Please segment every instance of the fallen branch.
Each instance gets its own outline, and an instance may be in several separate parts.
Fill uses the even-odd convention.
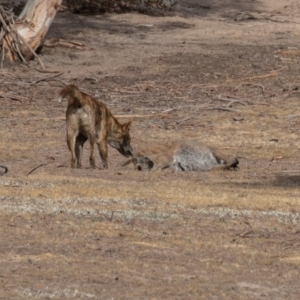
[[[0,93],[0,97],[2,98],[9,99],[13,101],[18,101],[22,103],[24,101],[28,101],[28,98],[22,97],[23,96],[12,95],[4,93]]]
[[[86,46],[82,43],[77,42],[73,41],[68,41],[63,39],[55,38],[49,38],[51,39],[47,39],[43,45],[43,46],[53,48],[59,46],[65,47],[78,49],[81,50],[93,50],[93,48],[90,48]]]

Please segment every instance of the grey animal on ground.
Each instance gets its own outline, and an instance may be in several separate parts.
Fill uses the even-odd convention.
[[[185,141],[181,142],[177,142],[169,144],[164,148],[152,155],[151,154],[137,153],[129,160],[123,164],[123,167],[132,163],[135,169],[141,171],[151,171],[153,168],[163,170],[169,168],[173,168],[177,171],[209,171],[213,169],[230,170],[230,169],[237,170],[240,161],[236,158],[225,159],[214,150],[200,143]]]

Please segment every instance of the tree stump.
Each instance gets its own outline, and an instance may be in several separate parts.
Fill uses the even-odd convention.
[[[42,41],[51,25],[52,22],[62,1],[63,0],[28,0],[22,12],[18,18],[15,18],[11,12],[6,10],[0,6],[0,43],[1,53],[0,57],[1,65],[6,57],[9,61],[14,62],[20,61],[27,64],[27,63],[33,56],[37,57],[35,50],[41,45]]]

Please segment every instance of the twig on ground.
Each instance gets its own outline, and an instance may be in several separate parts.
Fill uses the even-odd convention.
[[[238,100],[230,98],[226,99],[224,98],[220,98],[218,97],[211,100],[218,100],[227,102],[231,102],[228,104],[237,103],[241,104],[245,106],[249,103],[248,102],[246,99],[246,101]]]
[[[249,230],[247,231],[246,231],[238,235],[240,237],[248,237],[249,233],[250,234],[255,232],[253,230]]]
[[[50,81],[57,77],[61,76],[63,74],[62,72],[57,74],[56,74],[50,77],[42,78],[32,83],[35,84],[36,84],[43,81],[47,81],[51,80]]]
[[[43,45],[43,46],[48,47],[54,47],[61,46],[66,47],[73,48],[81,50],[91,50],[94,48],[90,48],[86,46],[82,43],[73,41],[68,41],[63,39],[51,38],[49,39],[47,39]]]
[[[18,101],[22,103],[24,101],[28,101],[28,98],[22,97],[23,96],[12,95],[4,93],[0,93],[0,97],[5,99],[9,99],[13,101]]]
[[[245,220],[244,224],[245,223],[248,227],[249,225],[250,230],[254,231],[253,230],[253,229],[247,216],[245,215],[243,215],[243,217]]]
[[[85,76],[85,79],[83,80],[92,81],[96,83],[100,82],[99,81],[98,79],[93,77]]]
[[[60,71],[55,71],[45,70],[41,70],[37,68],[32,68],[35,70],[41,73],[60,73]]]
[[[108,218],[105,214],[101,213],[98,211],[98,215],[104,216],[107,220],[112,221],[113,217],[115,213],[124,213],[121,211],[112,211],[110,218],[109,216]]]
[[[85,79],[91,79],[97,81],[95,82],[99,82],[99,80],[98,76],[87,68],[83,68],[92,75],[94,76],[92,77],[90,77],[86,76]]]
[[[187,117],[185,118],[184,118],[180,120],[175,121],[176,124],[179,125],[180,125],[186,121],[190,119],[191,119],[191,117]]]
[[[207,95],[209,97],[211,97],[211,93],[208,92],[204,90],[201,90],[201,93],[203,93]]]
[[[217,148],[219,149],[240,149],[240,147],[224,147],[220,146],[220,147]],[[242,158],[246,158],[244,157],[239,156],[240,157],[236,157],[239,159]]]
[[[238,112],[242,112],[239,110],[233,109],[226,107],[213,107],[209,108],[202,108],[205,110],[216,110],[225,111]]]
[[[53,162],[49,163],[43,163],[35,167],[26,174],[26,176],[30,175],[31,174],[36,170],[41,167],[49,165],[53,163]]]
[[[164,113],[168,113],[176,109],[174,108],[171,108],[167,109],[161,112]]]
[[[240,80],[241,82],[249,80],[258,79],[260,79],[265,78],[278,76],[280,70],[273,70],[269,72],[269,73],[261,75],[254,76],[252,77],[248,77]]]
[[[256,84],[252,83],[243,83],[239,86],[235,88],[237,89],[234,90],[238,90],[240,86],[246,85],[251,86],[253,86],[261,88],[263,96],[265,93],[265,89],[263,85]]]
[[[69,83],[61,79],[55,78],[56,76],[53,76],[54,77],[50,77],[38,80],[31,83],[29,84],[33,85],[41,82],[51,81],[54,81],[62,83],[64,85],[69,85]],[[60,76],[62,73],[58,75],[57,76]]]

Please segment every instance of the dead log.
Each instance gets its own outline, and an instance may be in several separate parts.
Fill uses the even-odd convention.
[[[0,59],[2,63],[5,57],[7,58],[12,62],[20,61],[26,64],[33,56],[37,57],[35,51],[41,44],[56,14],[58,9],[61,4],[62,0],[28,0],[22,12],[17,19],[10,11],[6,11],[3,7],[0,6],[0,40],[1,54]],[[40,62],[42,66],[41,60]]]

